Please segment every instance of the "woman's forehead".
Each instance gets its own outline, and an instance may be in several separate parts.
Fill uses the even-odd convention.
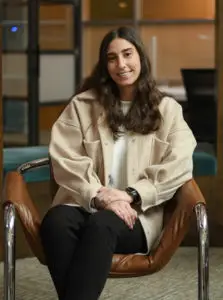
[[[116,53],[117,54],[121,52],[126,51],[130,49],[135,49],[135,46],[130,42],[124,39],[120,38],[115,38],[109,45],[107,50],[108,54],[112,53]]]

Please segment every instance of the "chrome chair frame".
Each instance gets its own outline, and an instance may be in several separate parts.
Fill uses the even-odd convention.
[[[15,246],[16,240],[15,229],[16,211],[14,205],[11,203],[6,201],[4,204],[4,247],[5,251],[4,264],[4,300],[15,300],[15,270],[16,266],[15,251]],[[197,268],[198,276],[198,300],[209,300],[209,238],[208,221],[206,209],[205,204],[200,203],[195,206],[195,212],[197,221],[198,241],[198,270]],[[35,160],[25,163],[18,167],[17,171],[22,174],[32,169],[41,167],[49,164],[49,158],[44,158]]]

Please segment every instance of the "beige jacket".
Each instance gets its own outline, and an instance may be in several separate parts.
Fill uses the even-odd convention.
[[[181,106],[173,99],[169,97],[164,97],[161,102],[159,108],[163,118],[162,126],[155,133],[144,135],[133,133],[129,136],[127,160],[127,185],[137,190],[142,200],[141,208],[137,212],[144,229],[149,250],[159,237],[162,230],[163,208],[161,204],[172,198],[177,189],[192,177],[192,156],[196,143],[194,136],[183,118]],[[102,185],[107,186],[109,181],[109,175],[111,168],[114,141],[110,130],[107,125],[104,111],[95,99],[94,93],[90,90],[74,97],[65,109],[53,126],[50,145],[50,153],[55,179],[60,187],[53,201],[53,205],[68,203],[78,204],[91,212],[96,211],[90,207],[90,200],[96,196],[96,192]]]

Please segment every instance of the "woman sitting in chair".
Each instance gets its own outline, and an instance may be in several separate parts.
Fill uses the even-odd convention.
[[[108,33],[101,43],[98,62],[90,77],[86,79],[80,91],[70,102],[53,126],[50,147],[50,154],[54,176],[59,188],[53,202],[53,206],[46,214],[41,225],[41,237],[48,267],[60,300],[95,300],[99,298],[108,277],[114,253],[128,254],[133,253],[149,253],[160,237],[163,223],[163,207],[166,201],[170,200],[178,188],[191,178],[193,169],[192,156],[196,143],[193,135],[183,118],[181,106],[172,98],[165,95],[158,90],[151,74],[151,67],[141,40],[132,28],[122,27]]]

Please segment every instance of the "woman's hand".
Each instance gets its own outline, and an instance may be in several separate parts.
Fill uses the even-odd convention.
[[[98,208],[103,209],[109,204],[116,201],[123,201],[128,203],[129,205],[132,201],[132,198],[127,192],[112,188],[102,187],[98,190],[96,197],[96,203]]]
[[[131,206],[127,201],[122,200],[120,201],[114,201],[109,203],[104,209],[113,211],[113,212],[123,220],[130,229],[133,229],[135,222],[137,218],[137,213]]]

